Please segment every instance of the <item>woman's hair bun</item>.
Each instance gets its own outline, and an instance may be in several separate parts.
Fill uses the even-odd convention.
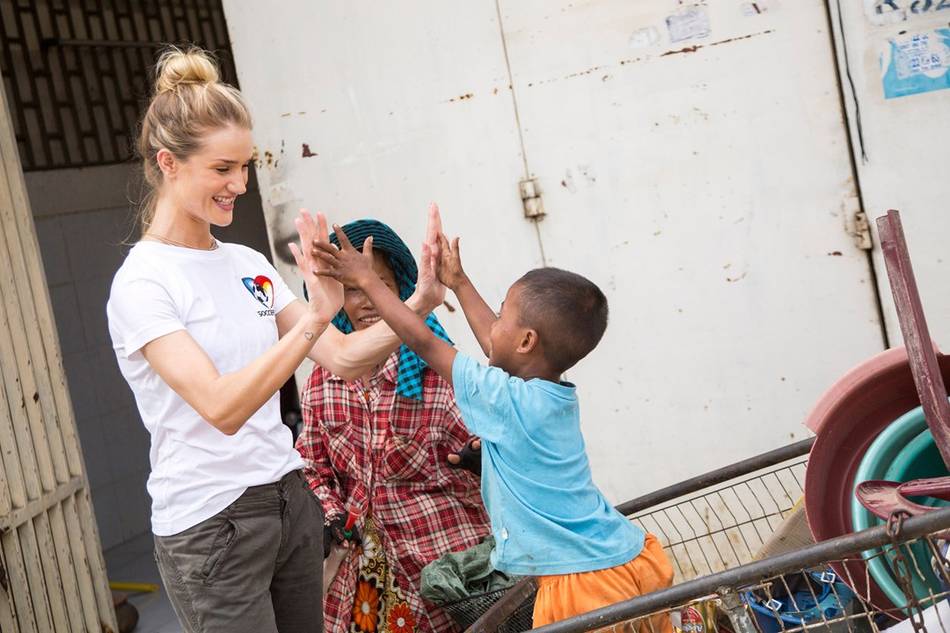
[[[190,84],[207,84],[219,82],[219,73],[217,65],[212,57],[205,51],[197,47],[193,47],[183,50],[177,47],[171,46],[161,53],[156,66],[155,93],[159,94],[168,91],[176,91],[179,86]]]

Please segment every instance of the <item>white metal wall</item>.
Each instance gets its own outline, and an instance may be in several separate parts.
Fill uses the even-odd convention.
[[[869,218],[881,215],[891,208],[899,208],[931,335],[945,351],[950,345],[950,294],[945,291],[950,264],[946,243],[950,236],[947,196],[950,178],[947,173],[950,154],[950,0],[874,0],[852,1],[830,0],[839,64],[855,150],[855,158],[862,197]],[[902,339],[880,251],[875,259],[888,334],[892,345],[900,345]]]
[[[504,27],[529,165],[542,182],[548,216],[539,226],[548,263],[583,272],[609,287],[613,307],[612,326],[600,352],[571,375],[583,388],[586,435],[603,483],[616,495],[653,487],[804,437],[801,420],[819,394],[851,364],[882,347],[867,259],[844,229],[856,199],[824,5],[820,0],[777,3],[710,2],[696,5],[668,2],[501,0]],[[674,30],[698,35],[674,43]]]
[[[747,2],[720,0],[691,4],[668,0],[421,2],[398,6],[350,2],[251,4],[230,0],[225,5],[239,79],[255,113],[264,204],[273,243],[283,251],[298,205],[324,210],[337,222],[372,215],[388,221],[415,246],[422,235],[426,201],[440,201],[449,233],[461,234],[466,264],[491,303],[498,303],[508,285],[527,269],[545,262],[587,273],[607,290],[614,315],[604,343],[568,377],[580,383],[585,433],[597,480],[615,502],[803,436],[802,417],[823,389],[852,364],[883,348],[868,262],[847,233],[857,203],[824,3],[820,0]],[[536,224],[524,218],[517,183],[536,176],[548,216]],[[460,313],[439,312],[450,332],[469,353],[477,350]]]
[[[326,212],[334,222],[373,216],[391,223],[414,249],[422,242],[426,204],[434,199],[442,205],[450,230],[462,234],[468,267],[491,302],[499,303],[513,274],[541,264],[536,228],[521,218],[521,203],[515,183],[524,169],[494,3],[429,0],[415,3],[407,14],[395,5],[364,2],[311,3],[302,0],[282,4],[280,10],[267,3],[224,2],[239,81],[254,111],[261,194],[279,269],[289,280],[294,273],[285,244],[294,233],[293,216],[301,205]],[[450,314],[440,313],[455,340],[468,349],[477,349],[460,311]],[[484,91],[468,97],[474,85]]]

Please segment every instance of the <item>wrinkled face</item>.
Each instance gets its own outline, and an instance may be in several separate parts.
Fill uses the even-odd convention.
[[[229,125],[209,131],[204,135],[200,149],[183,161],[177,161],[177,170],[165,182],[179,207],[194,220],[217,226],[227,226],[232,222],[235,199],[245,192],[248,175],[248,169],[253,150],[252,136],[249,129]]]
[[[356,331],[364,329],[378,322],[381,318],[376,310],[363,291],[357,288],[345,287],[344,292],[344,300],[343,309]],[[398,296],[398,287],[392,270],[385,255],[378,251],[373,251],[373,269],[384,283]]]
[[[502,304],[498,319],[491,324],[490,336],[489,364],[505,370],[510,374],[516,374],[516,351],[520,345],[522,336],[525,329],[520,323],[521,295],[520,287],[517,283],[510,287]]]

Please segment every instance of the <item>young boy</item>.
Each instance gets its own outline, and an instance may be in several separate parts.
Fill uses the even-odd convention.
[[[485,367],[433,335],[422,320],[389,291],[336,225],[342,249],[317,241],[313,253],[323,262],[321,273],[363,290],[381,315],[405,343],[454,387],[457,402],[468,430],[482,439],[482,493],[497,544],[490,560],[495,568],[507,573],[538,576],[539,587],[533,616],[537,627],[671,585],[673,570],[658,541],[616,512],[593,483],[580,429],[578,403],[574,385],[560,381],[560,376],[590,352],[601,339],[607,324],[607,301],[600,289],[582,276],[550,267],[529,271],[508,290],[499,315],[495,315],[462,271],[457,238],[450,246],[443,237],[439,256],[424,248],[423,256],[437,260],[440,280],[456,293],[471,328],[490,361]],[[652,623],[655,631],[670,630],[668,617]],[[362,249],[372,248],[368,239]]]

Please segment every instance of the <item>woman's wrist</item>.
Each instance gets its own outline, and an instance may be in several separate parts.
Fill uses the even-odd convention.
[[[309,340],[314,340],[318,337],[325,331],[329,324],[328,322],[312,311],[308,310],[302,316],[297,325],[303,336]]]
[[[438,307],[439,303],[432,301],[421,295],[420,291],[418,289],[406,300],[405,304],[416,313],[420,316],[424,317],[435,310]]]

